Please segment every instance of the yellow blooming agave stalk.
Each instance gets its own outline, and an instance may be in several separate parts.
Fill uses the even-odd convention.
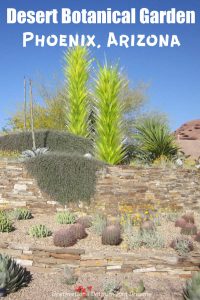
[[[68,95],[67,120],[67,125],[68,131],[74,134],[85,137],[89,136],[89,109],[88,90],[87,85],[89,78],[89,74],[91,65],[91,61],[89,58],[89,53],[87,48],[78,46],[79,47],[72,48],[67,51],[65,55],[65,64],[64,71],[67,82],[66,88]]]
[[[123,131],[123,109],[122,104],[119,98],[119,94],[123,84],[123,82],[120,77],[117,66],[111,67],[106,64],[103,66],[99,66],[96,82],[95,89],[95,97],[96,119],[96,136],[95,140],[96,148],[96,154],[97,158],[106,162],[113,165],[121,163],[125,156],[125,152],[123,144],[124,140]]]

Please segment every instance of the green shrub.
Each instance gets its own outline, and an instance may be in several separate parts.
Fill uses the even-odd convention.
[[[0,285],[1,291],[4,295],[17,291],[19,288],[24,287],[30,282],[31,278],[30,272],[26,271],[26,269],[22,267],[18,264],[11,258],[7,256],[0,254]]]
[[[81,200],[83,201],[89,200],[93,196],[95,192],[96,176],[96,172],[102,164],[94,159],[88,159],[80,155],[74,154],[54,153],[50,153],[43,156],[41,156],[27,160],[25,163],[29,173],[37,179],[38,185],[42,190],[48,194],[54,199],[63,204],[65,204],[71,201],[73,202]]]
[[[11,220],[10,221],[9,217],[3,214],[0,214],[0,232],[11,232],[14,228],[13,229],[13,224]]]
[[[92,142],[88,139],[71,134],[66,132],[46,130],[42,130],[40,131],[36,131],[35,135],[36,141],[36,148],[43,148],[47,147],[51,151],[57,151],[61,152],[72,153],[76,152],[77,153],[84,154],[92,151]],[[18,133],[14,133],[5,135],[0,137],[0,150],[5,151],[16,151],[20,152],[24,151],[28,149],[32,149],[32,141],[31,132],[20,132]]]
[[[155,230],[153,231],[145,231],[141,232],[140,229],[137,235],[134,235],[128,236],[128,243],[130,248],[138,248],[142,246],[144,246],[147,248],[163,248],[165,245],[163,237],[160,234],[160,233]]]
[[[64,283],[68,285],[74,285],[77,281],[78,280],[78,276],[75,275],[75,272],[72,270],[73,269],[67,266],[65,266],[64,271],[64,275],[62,281]]]
[[[101,235],[103,231],[106,227],[107,225],[107,221],[108,223],[106,216],[99,214],[98,214],[93,217],[92,226],[92,231],[99,235]]]
[[[25,220],[30,219],[32,218],[32,214],[31,213],[28,209],[24,208],[19,208],[15,209],[15,210],[11,212],[11,217],[17,220]]]
[[[74,214],[66,211],[62,212],[58,212],[56,215],[56,219],[57,223],[62,224],[74,224],[76,220],[76,218]]]
[[[29,232],[28,232],[30,236],[38,238],[48,237],[48,236],[52,235],[52,233],[49,229],[48,231],[48,228],[44,225],[39,224],[41,225],[36,225],[30,228]]]
[[[171,242],[170,247],[176,250],[179,255],[184,255],[188,253],[194,249],[193,242],[188,239],[187,239],[180,237],[175,239]]]

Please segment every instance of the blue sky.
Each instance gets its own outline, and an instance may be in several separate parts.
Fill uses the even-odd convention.
[[[130,81],[133,86],[142,81],[150,85],[148,92],[149,101],[147,109],[162,111],[168,114],[172,130],[189,120],[200,118],[200,0],[170,0],[166,1],[152,0],[114,0],[102,1],[76,0],[50,0],[0,0],[0,33],[1,37],[0,50],[0,127],[4,126],[11,115],[23,100],[23,76],[31,77],[38,85],[39,81],[53,86],[55,75],[61,82],[64,80],[62,68],[64,48],[54,47],[37,48],[33,46],[22,48],[22,33],[28,31],[38,34],[95,34],[98,40],[103,44],[107,38],[108,32],[113,31],[117,34],[178,34],[182,47],[168,48],[148,47],[144,48],[134,47],[127,49],[118,47],[109,49],[103,46],[99,49],[91,49],[92,54],[102,63],[106,54],[108,61],[115,62],[119,61]],[[6,10],[9,6],[20,10],[49,10],[54,8],[59,9],[68,7],[74,10],[85,8],[89,10],[102,10],[108,8],[120,10],[126,10],[133,7],[138,10],[143,7],[158,10],[165,10],[173,8],[184,10],[196,10],[196,25],[143,25],[139,24],[123,25],[64,25],[60,24],[42,25],[10,25],[6,24]],[[40,100],[35,91],[35,100]]]

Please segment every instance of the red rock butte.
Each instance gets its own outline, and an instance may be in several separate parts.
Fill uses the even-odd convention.
[[[200,155],[200,119],[196,120],[194,120],[186,123],[184,124],[178,129],[175,132],[176,137],[179,144],[186,155],[189,155],[194,158],[198,158]]]

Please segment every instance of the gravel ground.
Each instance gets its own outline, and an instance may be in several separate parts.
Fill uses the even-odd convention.
[[[70,286],[62,283],[62,274],[34,274],[33,279],[29,286],[7,296],[6,299],[11,300],[63,300],[80,299],[79,294],[75,292],[75,287],[81,285],[85,287],[92,285],[98,299],[109,299],[107,300],[118,299],[123,300],[123,299],[160,300],[182,300],[182,289],[185,284],[185,280],[181,280],[173,277],[149,275],[123,274],[117,275],[113,273],[106,275],[96,275],[89,273],[80,276],[76,285]],[[104,291],[105,282],[116,281],[121,283],[128,282],[132,287],[136,287],[141,279],[144,281],[145,289],[144,293],[130,296],[123,288],[115,295],[107,294]]]

